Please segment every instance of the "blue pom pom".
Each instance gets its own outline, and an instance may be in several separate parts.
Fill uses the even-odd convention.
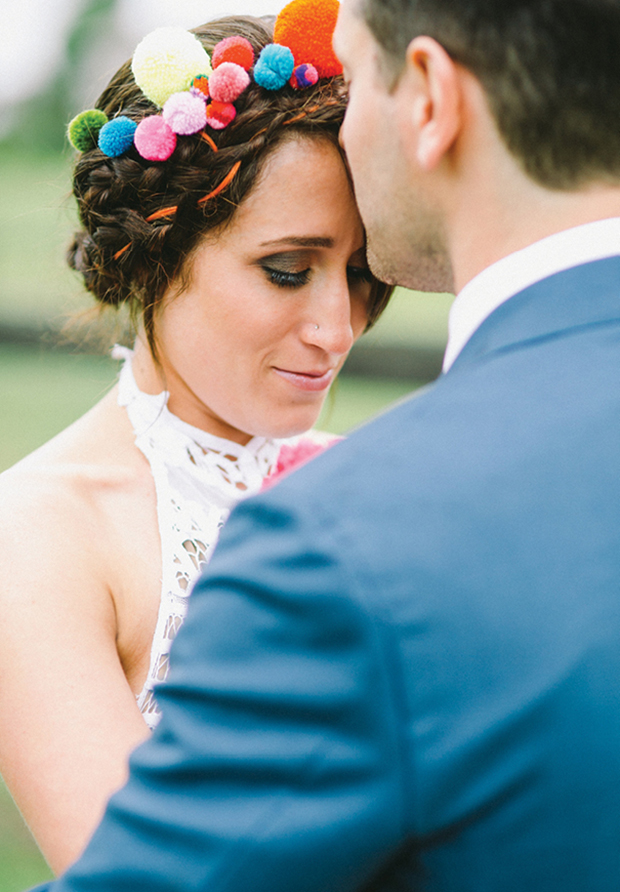
[[[293,54],[289,48],[276,44],[270,44],[263,48],[254,68],[254,81],[267,90],[278,90],[287,83],[292,75],[295,65]]]
[[[133,137],[138,124],[125,116],[120,116],[113,119],[103,126],[99,132],[98,141],[98,146],[103,153],[110,157],[115,157],[124,154],[133,144]]]

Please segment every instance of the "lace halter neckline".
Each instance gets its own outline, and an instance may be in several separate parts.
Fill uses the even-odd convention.
[[[188,597],[191,585],[210,558],[221,528],[235,504],[244,497],[258,492],[277,461],[281,446],[295,440],[277,440],[255,437],[244,446],[208,433],[185,422],[170,412],[167,406],[169,394],[165,391],[155,395],[147,394],[138,389],[132,370],[133,351],[117,345],[112,356],[124,360],[119,377],[118,403],[126,409],[134,431],[136,445],[149,461],[156,489],[158,523],[161,540],[162,580],[161,600],[147,680],[138,698],[138,704],[148,725],[153,728],[160,717],[153,691],[154,686],[167,678],[170,646],[186,614]]]
[[[250,490],[260,489],[264,479],[274,463],[282,444],[289,441],[254,437],[245,446],[217,436],[187,423],[169,411],[167,406],[169,394],[166,390],[154,395],[139,390],[132,369],[133,350],[116,344],[112,354],[113,358],[125,360],[119,375],[118,404],[126,408],[137,438],[147,437],[158,444],[166,461],[200,476],[212,471],[220,471],[215,480],[221,484],[222,493],[227,494],[234,502]],[[215,483],[209,475],[209,484]]]

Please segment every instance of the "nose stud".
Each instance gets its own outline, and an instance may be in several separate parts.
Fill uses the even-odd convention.
[[[314,328],[316,329],[314,330],[319,330],[319,325],[317,324],[315,324]]]

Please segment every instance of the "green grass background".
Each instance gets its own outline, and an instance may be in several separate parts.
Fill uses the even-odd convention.
[[[82,292],[79,279],[64,266],[64,250],[76,221],[69,194],[70,168],[69,158],[11,154],[0,149],[0,218],[3,222],[0,243],[0,324],[33,325],[50,322],[57,326],[92,304]],[[106,356],[19,346],[0,342],[0,471],[4,470],[64,428],[94,404],[114,383],[119,365]],[[446,295],[420,295],[400,290],[375,330],[365,337],[382,344],[441,345],[445,343],[448,310],[452,299]],[[344,376],[338,381],[320,420],[321,428],[343,434],[417,387],[417,382],[363,379]],[[0,780],[0,892],[19,892],[50,877],[51,874]]]

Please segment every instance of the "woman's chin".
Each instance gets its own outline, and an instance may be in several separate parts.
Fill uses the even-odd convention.
[[[320,415],[322,404],[315,411],[300,413],[294,416],[280,419],[271,419],[253,436],[262,436],[271,439],[285,439],[300,435],[314,427]]]

